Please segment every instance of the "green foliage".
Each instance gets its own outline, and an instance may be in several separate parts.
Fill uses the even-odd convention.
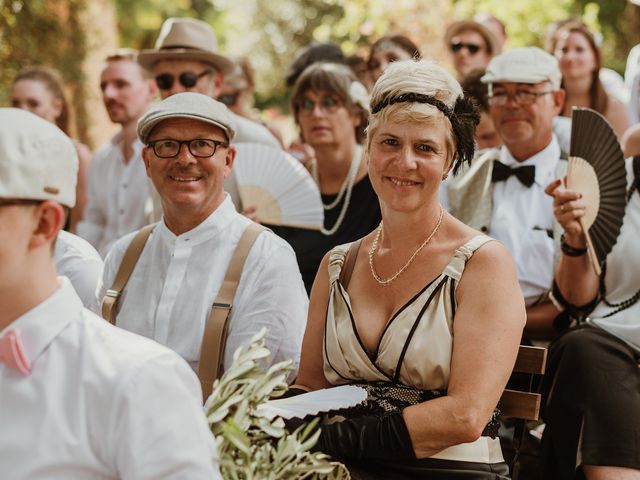
[[[286,376],[292,369],[290,361],[274,365],[265,372],[259,367],[259,362],[269,356],[269,352],[264,346],[264,329],[248,345],[235,352],[233,364],[213,386],[213,392],[205,406],[212,431],[217,439],[223,478],[242,480],[256,479],[267,480],[290,479],[333,479],[338,480],[351,478],[342,464],[329,461],[326,455],[319,453],[312,453],[308,451],[317,442],[320,431],[313,433],[315,425],[302,426],[291,434],[286,431],[283,420],[278,417],[271,419],[261,413],[259,406],[271,398],[281,396],[287,389]]]
[[[76,107],[82,112],[85,95],[83,65],[87,52],[87,39],[80,20],[87,7],[88,0],[1,0],[0,5],[0,85],[0,102],[6,104],[10,85],[18,71],[25,67],[35,65],[45,65],[58,69],[69,88]]]

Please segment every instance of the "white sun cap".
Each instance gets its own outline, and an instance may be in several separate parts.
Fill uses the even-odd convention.
[[[71,208],[76,204],[76,187],[78,171],[78,157],[74,142],[55,125],[27,111],[14,108],[0,108],[0,198],[39,200],[52,200]]]

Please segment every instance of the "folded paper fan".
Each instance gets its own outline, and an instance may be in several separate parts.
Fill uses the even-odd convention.
[[[580,192],[586,204],[586,214],[580,221],[586,235],[591,260],[597,274],[601,274],[601,267],[607,256],[615,244],[621,228],[625,211],[627,182],[624,157],[616,136],[611,127],[604,117],[595,111],[584,108],[574,108],[572,116],[572,127],[569,162],[566,184],[569,189]]]
[[[322,412],[327,412],[355,406],[366,400],[367,394],[365,390],[359,387],[350,385],[345,385],[336,387],[318,390],[288,398],[271,400],[263,404],[258,407],[260,413],[271,419],[277,416],[287,419],[294,418],[303,418],[308,415],[315,415]]]
[[[245,207],[255,206],[257,216],[262,223],[320,230],[324,222],[324,212],[320,192],[312,177],[300,162],[284,151],[260,144],[242,143],[236,145],[237,153],[233,167],[242,203]]]

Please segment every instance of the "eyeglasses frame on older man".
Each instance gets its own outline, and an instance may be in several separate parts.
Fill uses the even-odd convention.
[[[219,147],[226,148],[230,147],[228,143],[222,141],[211,139],[197,138],[195,139],[186,140],[164,139],[160,139],[148,142],[146,146],[150,147],[158,158],[168,159],[177,157],[182,149],[183,144],[187,145],[187,148],[191,155],[196,158],[210,158],[214,156],[218,148]],[[173,146],[177,145],[177,147],[174,154],[158,153],[157,146],[159,142],[173,142]],[[197,152],[194,142],[209,142],[206,147],[212,148],[212,152],[209,154],[201,152],[195,153],[194,150]]]
[[[504,92],[494,93],[492,84],[489,84],[489,91],[487,97],[489,105],[495,107],[503,107],[511,97],[518,106],[529,106],[534,104],[539,97],[554,93],[554,90],[539,92],[524,90],[516,90],[516,93]]]

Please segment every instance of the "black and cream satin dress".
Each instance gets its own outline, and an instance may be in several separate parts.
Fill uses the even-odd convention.
[[[477,249],[492,239],[483,235],[478,235],[457,249],[442,273],[423,288],[390,318],[374,352],[368,353],[358,335],[348,293],[340,282],[340,273],[350,245],[341,245],[331,250],[329,268],[330,293],[325,326],[323,350],[325,376],[333,385],[368,382],[392,382],[422,390],[446,390],[448,386],[453,345],[453,324],[456,308],[455,292],[464,270],[467,261]],[[374,473],[360,478],[437,478],[440,470],[443,478],[507,478],[508,470],[503,458],[499,440],[483,436],[474,442],[457,445],[447,448],[427,459],[421,459],[398,466],[369,463]],[[451,469],[461,472],[462,476],[458,477]]]

